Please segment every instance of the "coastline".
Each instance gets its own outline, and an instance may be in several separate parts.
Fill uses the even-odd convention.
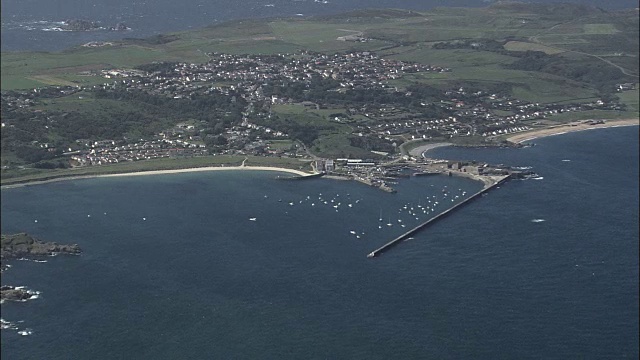
[[[610,120],[601,120],[607,122],[599,124],[589,124],[584,120],[574,122],[535,130],[510,136],[506,140],[512,143],[518,144],[535,139],[545,137],[564,134],[566,133],[596,129],[627,126],[636,126],[640,125],[640,119],[634,119]]]
[[[432,149],[438,148],[439,147],[452,146],[455,144],[446,142],[441,142],[439,143],[435,143],[422,145],[415,148],[409,151],[409,155],[416,157],[421,157],[425,158],[424,153]]]
[[[76,180],[93,178],[114,177],[137,176],[162,175],[181,173],[201,172],[210,171],[264,171],[283,172],[301,176],[308,176],[313,174],[293,169],[285,168],[261,166],[245,166],[215,167],[203,167],[179,169],[142,171],[134,172],[127,172],[111,174],[87,175],[63,177],[45,180],[5,185],[0,186],[1,190],[28,186],[45,184],[54,182]]]
[[[138,176],[163,175],[181,173],[213,171],[271,171],[288,173],[303,177],[312,175],[314,174],[302,171],[288,168],[264,166],[216,166],[198,167],[178,169],[156,170],[115,173],[109,174],[80,175],[76,176],[64,176],[50,179],[29,181],[21,183],[9,184],[0,186],[0,190],[65,181],[94,178],[111,177]],[[601,120],[606,122],[598,124],[590,124],[585,120],[533,130],[528,132],[516,134],[505,139],[511,143],[518,144],[538,138],[559,135],[567,133],[595,129],[629,126],[636,126],[640,125],[640,119],[634,119],[610,120]],[[435,143],[422,145],[415,148],[410,151],[410,156],[427,158],[426,152],[433,149],[446,146],[456,146],[452,143],[444,142]],[[339,180],[347,180],[340,177],[326,176],[324,177]],[[484,182],[481,177],[473,180],[479,180]]]

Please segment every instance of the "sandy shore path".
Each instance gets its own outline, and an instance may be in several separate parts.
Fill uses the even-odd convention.
[[[92,175],[70,176],[38,181],[33,181],[24,183],[4,185],[0,187],[3,189],[7,189],[56,182],[91,178],[114,177],[139,176],[161,175],[170,174],[215,171],[266,171],[281,172],[293,174],[300,176],[308,176],[313,174],[297,170],[285,168],[258,166],[236,166],[222,167],[204,167],[180,169],[146,171],[123,173]]]
[[[537,130],[521,133],[508,137],[507,141],[514,143],[520,143],[538,138],[549,136],[558,135],[571,132],[581,131],[595,129],[625,126],[636,126],[640,125],[640,119],[624,119],[622,120],[607,120],[606,122],[598,124],[589,124],[584,121],[579,121]]]

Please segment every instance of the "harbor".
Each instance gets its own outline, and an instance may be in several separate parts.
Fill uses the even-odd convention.
[[[486,183],[482,189],[468,198],[452,207],[411,229],[397,237],[371,252],[366,256],[369,258],[377,257],[409,238],[413,235],[439,220],[459,209],[486,193],[490,190],[502,184],[514,176],[510,174],[498,178],[490,184]]]

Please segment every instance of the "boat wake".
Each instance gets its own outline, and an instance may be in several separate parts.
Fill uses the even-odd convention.
[[[19,258],[15,260],[20,261],[29,261],[39,263],[45,263],[48,261],[46,260],[32,259],[26,258],[22,257],[24,258]]]
[[[14,323],[7,321],[1,318],[0,319],[0,329],[5,330],[17,330],[18,328]]]
[[[531,222],[536,223],[544,222],[547,220],[543,219],[532,219]]]
[[[22,330],[19,330],[19,326],[14,323],[0,318],[0,329],[3,330],[10,330],[17,331],[18,334],[22,336],[28,336],[33,334],[33,330],[29,328],[26,328]],[[17,321],[20,323],[23,321]]]

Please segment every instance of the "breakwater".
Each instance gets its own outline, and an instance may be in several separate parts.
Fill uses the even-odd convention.
[[[459,209],[468,204],[472,201],[511,178],[511,175],[507,175],[491,185],[488,185],[481,190],[471,196],[463,201],[411,229],[373,251],[366,256],[370,258],[376,257],[387,251],[421,230]]]

